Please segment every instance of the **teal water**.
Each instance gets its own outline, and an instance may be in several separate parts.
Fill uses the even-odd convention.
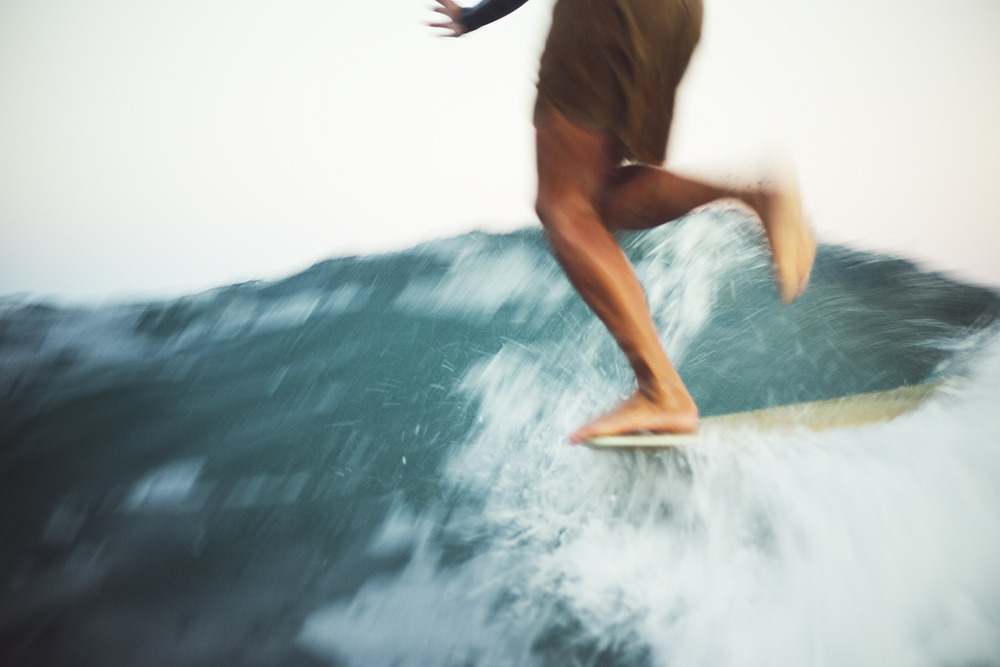
[[[761,237],[738,211],[698,212],[672,226],[625,238],[667,347],[705,415],[947,379],[941,397],[893,423],[827,433],[747,434],[666,454],[609,454],[567,446],[563,435],[628,392],[631,381],[621,355],[563,278],[537,229],[502,235],[470,234],[394,254],[330,260],[280,282],[237,285],[171,301],[78,308],[7,298],[0,307],[0,662],[15,665],[968,665],[1000,665],[1000,354],[998,293],[946,280],[901,260],[822,245],[809,292],[789,308],[778,303]]]

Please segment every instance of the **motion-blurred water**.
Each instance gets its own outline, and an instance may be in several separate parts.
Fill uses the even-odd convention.
[[[626,240],[671,355],[705,415],[946,379],[945,389],[926,406],[891,423],[824,433],[746,433],[663,454],[602,453],[568,446],[563,435],[628,392],[631,380],[619,351],[568,285],[535,229],[499,236],[472,234],[396,254],[329,261],[279,283],[238,285],[174,301],[79,309],[6,299],[0,308],[0,660],[13,665],[762,665],[1000,665],[1000,298],[994,292],[950,282],[901,261],[824,245],[807,295],[788,308],[778,304],[763,243],[755,226],[736,211],[713,211]]]

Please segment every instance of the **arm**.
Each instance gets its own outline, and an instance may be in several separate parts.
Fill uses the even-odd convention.
[[[453,31],[450,35],[456,37],[484,26],[505,16],[527,2],[527,0],[483,0],[475,6],[470,8],[464,8],[458,5],[452,0],[436,0],[440,6],[433,10],[444,16],[446,20],[441,22],[432,23],[431,26]]]
[[[506,16],[527,2],[527,0],[484,0],[471,8],[465,9],[462,14],[461,21],[468,33]]]

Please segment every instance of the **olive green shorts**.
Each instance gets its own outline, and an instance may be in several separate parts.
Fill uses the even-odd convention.
[[[610,141],[614,159],[658,165],[664,163],[676,91],[700,37],[702,18],[701,0],[557,0],[549,33],[539,68],[536,119],[548,106],[556,109],[571,122],[583,128],[604,134]]]

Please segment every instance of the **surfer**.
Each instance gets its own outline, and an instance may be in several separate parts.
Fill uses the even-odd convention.
[[[791,182],[767,186],[728,187],[685,177],[663,168],[677,88],[700,37],[702,16],[701,0],[557,0],[539,69],[534,118],[538,180],[536,210],[555,256],[578,293],[605,325],[625,355],[637,379],[636,392],[611,411],[578,429],[569,439],[576,444],[597,436],[637,432],[682,433],[696,430],[699,410],[660,343],[642,286],[612,232],[648,229],[678,218],[718,199],[736,198],[752,208],[760,218],[772,252],[779,291],[785,303],[796,299],[806,289],[815,254],[815,239],[802,214],[796,187]],[[451,0],[436,0],[443,19],[431,24],[456,38],[509,14],[528,0],[484,0],[473,8],[462,8]]]

